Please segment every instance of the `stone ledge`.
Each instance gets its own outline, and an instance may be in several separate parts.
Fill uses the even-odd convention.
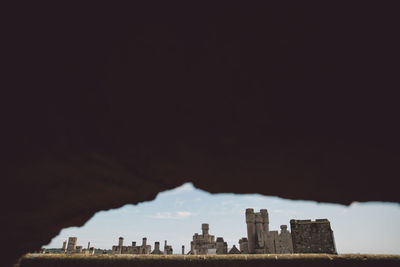
[[[92,256],[72,255],[54,255],[28,254],[21,258],[19,267],[44,266],[201,266],[207,265],[212,266],[218,265],[219,266],[263,266],[267,265],[280,266],[356,266],[360,265],[365,266],[400,266],[400,255],[351,254],[342,254],[338,255],[322,254],[275,254],[253,255],[96,255]]]

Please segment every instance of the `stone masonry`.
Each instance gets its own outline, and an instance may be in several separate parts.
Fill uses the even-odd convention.
[[[290,220],[291,227],[294,253],[324,253],[337,254],[334,239],[333,232],[331,228],[330,223],[327,219],[318,219],[314,221],[308,220]]]

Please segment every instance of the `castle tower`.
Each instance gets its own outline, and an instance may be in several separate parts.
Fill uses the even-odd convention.
[[[205,236],[209,234],[209,224],[205,223],[203,223],[202,226],[202,232],[203,236]]]
[[[160,242],[155,242],[154,247],[153,253],[152,251],[151,254],[154,254],[159,255],[163,254],[160,249]]]
[[[263,229],[265,232],[269,232],[269,217],[267,209],[261,209],[260,211],[262,219],[263,219]]]
[[[221,237],[217,237],[216,242],[216,254],[224,254],[224,239]]]
[[[264,227],[263,223],[264,221],[262,217],[261,213],[255,213],[255,219],[256,237],[256,248],[260,249],[263,248],[264,248],[264,237],[263,235]]]
[[[240,239],[239,242],[240,252],[243,254],[248,254],[248,239],[244,237]]]
[[[119,237],[118,247],[119,253],[120,254],[122,254],[123,240],[125,239],[123,237]]]
[[[62,250],[63,253],[66,253],[67,243],[67,241],[63,241]]]
[[[145,236],[142,240],[142,245],[144,248],[147,244],[147,239]]]
[[[182,245],[182,255],[185,255],[185,247],[186,246]]]
[[[248,253],[252,254],[255,253],[256,239],[256,235],[255,218],[254,209],[250,208],[249,207],[246,211],[245,215],[246,217],[247,230],[248,242]]]
[[[77,237],[69,237],[68,242],[67,249],[67,253],[74,253],[76,251]]]

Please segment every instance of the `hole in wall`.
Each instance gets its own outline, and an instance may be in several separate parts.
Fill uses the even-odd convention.
[[[400,221],[400,207],[399,203],[370,202],[364,203],[354,202],[349,206],[337,204],[319,203],[311,201],[290,200],[257,194],[212,194],[196,188],[189,182],[179,187],[159,193],[155,200],[141,203],[136,205],[126,205],[118,209],[97,212],[83,227],[72,227],[64,229],[43,248],[61,248],[63,242],[71,236],[78,236],[78,245],[85,247],[89,241],[96,248],[109,250],[114,245],[118,245],[118,239],[121,235],[129,245],[133,240],[140,244],[143,237],[147,237],[148,243],[154,246],[154,242],[158,241],[163,245],[165,240],[174,248],[174,254],[181,254],[181,245],[184,245],[187,253],[194,233],[201,233],[201,223],[210,223],[210,234],[224,238],[230,249],[234,244],[237,248],[239,239],[246,236],[245,208],[252,208],[256,211],[266,208],[269,212],[270,230],[279,230],[281,224],[287,224],[290,231],[290,219],[312,219],[325,218],[329,219],[334,234],[336,246],[338,253],[400,254],[400,229],[397,225]]]

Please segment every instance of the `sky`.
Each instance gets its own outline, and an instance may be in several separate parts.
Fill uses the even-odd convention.
[[[132,241],[136,241],[140,246],[143,237],[147,237],[148,243],[153,247],[155,241],[159,241],[163,250],[164,239],[173,247],[175,253],[181,253],[181,246],[185,244],[185,253],[190,247],[190,242],[194,233],[201,233],[201,223],[209,223],[209,233],[218,237],[223,237],[228,244],[228,248],[238,244],[239,238],[246,237],[245,208],[252,208],[256,211],[265,208],[269,210],[270,230],[279,230],[281,224],[287,224],[290,231],[290,219],[311,219],[328,218],[332,228],[338,253],[400,254],[400,204],[396,203],[372,202],[362,203],[354,202],[349,206],[335,204],[319,203],[311,201],[288,200],[277,197],[265,196],[257,194],[213,194],[197,189],[189,182],[177,188],[159,193],[155,200],[141,203],[136,205],[126,205],[118,209],[97,212],[83,227],[73,227],[64,229],[44,248],[61,248],[63,241],[72,236],[78,237],[77,245],[81,245],[85,248],[90,240],[91,246],[104,249],[111,249],[112,245],[116,245],[120,236],[124,237],[124,245],[130,245]]]

